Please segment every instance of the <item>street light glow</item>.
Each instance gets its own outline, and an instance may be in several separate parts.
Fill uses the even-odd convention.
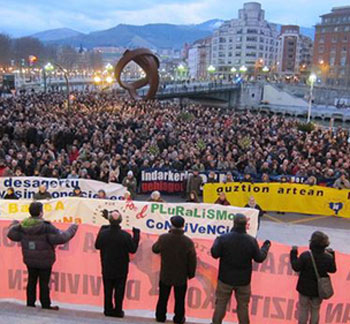
[[[109,75],[106,79],[106,82],[110,84],[113,83],[113,78],[110,76]]]
[[[310,74],[309,79],[310,84],[314,84],[317,80],[317,75],[315,73],[311,73],[313,74]]]
[[[234,73],[238,70],[234,67],[231,68],[231,73]]]
[[[101,77],[97,76],[95,76],[93,80],[94,80],[95,83],[100,83],[101,81]]]
[[[266,66],[261,70],[265,73],[269,72],[269,68]]]
[[[213,73],[217,70],[216,69],[213,65],[210,65],[207,69],[207,70],[209,73]]]
[[[113,70],[113,68],[112,64],[108,63],[105,68],[107,71]]]
[[[44,68],[46,71],[50,71],[54,70],[54,67],[50,62],[46,64]]]
[[[240,67],[240,72],[243,73],[247,72],[248,68],[244,65]]]

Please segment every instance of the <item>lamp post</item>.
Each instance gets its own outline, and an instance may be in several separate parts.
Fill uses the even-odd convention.
[[[211,76],[216,72],[216,70],[215,66],[211,65],[209,67],[208,65],[207,71],[210,77]]]
[[[313,93],[314,83],[315,83],[317,79],[317,75],[314,73],[312,73],[309,77],[310,89],[310,93],[308,109],[307,123],[310,123],[311,117],[312,105],[312,101]]]
[[[45,65],[43,70],[44,76],[44,90],[46,93],[47,89],[46,76],[46,72],[50,72],[54,70],[55,66],[56,67],[62,72],[65,79],[66,84],[67,100],[67,108],[69,113],[71,109],[70,100],[70,84],[69,82],[67,70],[63,68],[60,64],[56,63],[50,63],[50,62]]]

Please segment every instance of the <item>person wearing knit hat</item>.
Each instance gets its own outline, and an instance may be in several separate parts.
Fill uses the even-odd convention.
[[[123,302],[130,261],[129,254],[135,254],[138,248],[140,237],[140,230],[133,227],[133,237],[127,232],[122,230],[120,225],[122,222],[122,214],[117,210],[110,211],[106,210],[102,210],[102,216],[109,221],[110,225],[103,225],[98,234],[95,244],[95,248],[100,251],[103,283],[104,287],[104,316],[118,317],[120,318],[124,317]]]
[[[156,311],[156,322],[165,322],[167,315],[167,307],[168,301],[172,287],[174,287],[175,299],[175,315],[173,319],[173,323],[181,324],[185,323],[185,300],[187,289],[187,281],[195,277],[196,265],[196,253],[193,241],[188,237],[184,235],[184,231],[185,221],[183,217],[179,216],[173,216],[170,220],[172,226],[170,232],[160,236],[157,242],[153,245],[152,250],[155,254],[160,254],[161,260],[161,265],[159,287],[159,296]]]

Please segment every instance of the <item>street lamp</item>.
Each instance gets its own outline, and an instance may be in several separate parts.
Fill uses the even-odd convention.
[[[232,67],[230,71],[232,72],[230,73],[234,73],[233,74],[237,72],[237,69],[234,67]]]
[[[262,72],[267,73],[270,71],[268,67],[267,66],[263,66],[265,67],[262,69]]]
[[[317,80],[317,75],[314,73],[312,73],[309,77],[308,82],[309,80],[310,86],[310,95],[308,109],[307,123],[310,123],[311,117],[312,103],[313,91],[314,85]]]
[[[101,81],[101,77],[99,76],[95,76],[93,79],[96,84],[99,84]]]
[[[112,84],[113,82],[113,78],[111,76],[107,76],[106,78],[106,82],[109,84]]]
[[[113,70],[113,68],[112,64],[108,63],[105,68],[108,72],[112,70]]]
[[[246,73],[248,70],[248,68],[244,65],[240,67],[239,71],[242,73]]]

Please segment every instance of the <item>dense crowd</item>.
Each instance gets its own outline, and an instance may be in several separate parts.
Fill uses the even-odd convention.
[[[152,167],[157,168],[183,170],[217,170],[231,172],[234,177],[239,174],[253,174],[267,182],[273,175],[291,175],[308,178],[308,183],[312,184],[335,179],[339,187],[350,187],[347,179],[350,165],[350,142],[349,131],[344,129],[317,129],[308,134],[297,129],[297,121],[276,116],[268,117],[257,114],[236,112],[232,110],[202,107],[191,104],[182,106],[167,102],[131,102],[113,93],[104,92],[98,93],[89,93],[74,93],[71,112],[66,108],[65,95],[58,93],[41,94],[31,93],[9,98],[0,98],[0,176],[37,176],[67,178],[84,178],[110,182],[122,182],[130,169],[139,181],[141,170]]]

